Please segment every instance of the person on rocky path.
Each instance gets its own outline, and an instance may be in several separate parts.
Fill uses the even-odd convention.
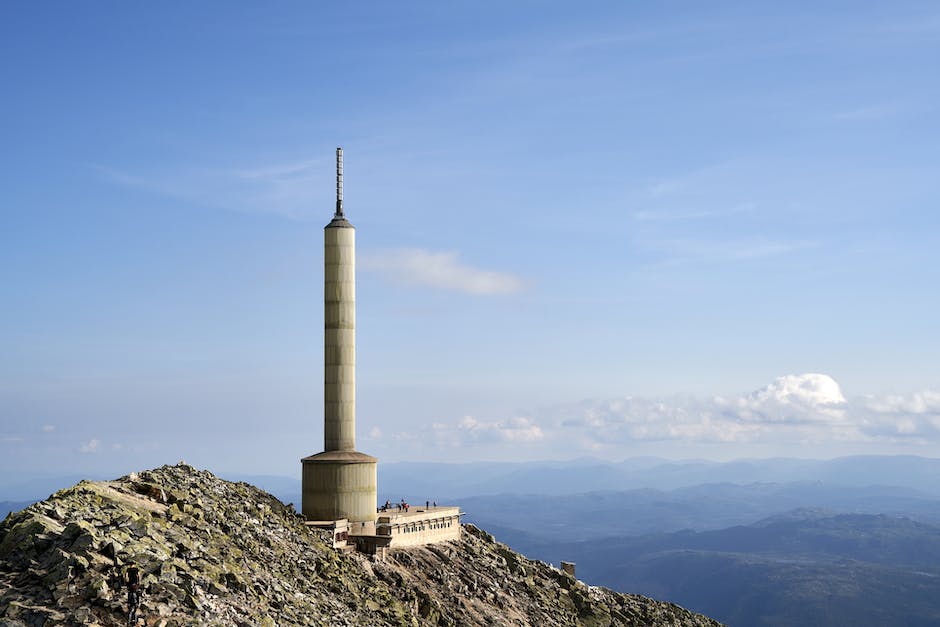
[[[140,573],[139,568],[134,562],[130,562],[126,568],[124,574],[124,583],[127,588],[128,598],[128,625],[136,625],[137,621],[137,613],[140,602]]]

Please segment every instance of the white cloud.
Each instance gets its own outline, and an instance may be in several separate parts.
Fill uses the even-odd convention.
[[[41,429],[45,433],[50,433],[54,431],[55,431],[55,425],[47,424],[43,425]]]
[[[397,249],[378,254],[364,256],[359,260],[362,268],[378,272],[396,281],[406,284],[455,291],[477,295],[490,295],[514,293],[524,288],[524,282],[519,277],[506,273],[481,269],[460,263],[457,252],[437,252],[420,249]]]
[[[799,375],[789,375],[778,377],[775,381],[761,389],[752,393],[747,397],[757,403],[776,402],[774,403],[799,405],[808,407],[815,406],[822,406],[826,407],[843,405],[846,401],[837,382],[828,375],[811,373]]]
[[[908,396],[894,395],[887,395],[879,397],[871,396],[863,397],[862,401],[868,409],[875,413],[904,414],[914,414],[918,415],[929,414],[940,415],[940,391],[924,390]]]
[[[482,419],[468,415],[457,420],[434,423],[430,429],[393,433],[389,438],[398,444],[422,451],[434,447],[440,450],[475,449],[492,454],[511,450],[517,458],[542,459],[590,454],[610,458],[641,454],[675,455],[684,454],[751,456],[756,450],[785,455],[827,454],[836,455],[864,451],[887,451],[932,454],[940,444],[940,391],[927,390],[908,395],[847,398],[836,380],[823,373],[785,375],[756,390],[735,396],[713,397],[677,396],[662,398],[628,397],[584,400],[576,403],[559,404],[500,419]]]
[[[627,443],[659,441],[681,441],[687,443],[717,443],[797,445],[804,444],[845,443],[940,444],[940,391],[924,391],[905,396],[864,397],[853,400],[846,399],[836,381],[825,374],[786,375],[753,392],[735,397],[648,399],[630,397],[618,399],[595,399],[545,410],[541,416],[547,438],[571,439],[577,436],[590,443],[585,449],[622,446]]]
[[[760,422],[794,423],[811,422],[823,423],[835,421],[841,422],[846,419],[845,407],[846,401],[837,382],[829,376],[821,374],[805,374],[780,377],[770,384],[743,397],[732,399],[724,399],[719,397],[714,400],[717,405],[737,415],[741,419]]]
[[[88,442],[81,444],[79,451],[82,453],[96,453],[99,451],[101,443],[99,439],[95,438],[91,438]]]
[[[665,400],[634,398],[589,400],[574,405],[557,408],[554,422],[563,430],[568,430],[568,437],[575,434],[602,445],[617,445],[628,442],[675,440],[688,440],[700,442],[735,442],[751,440],[765,429],[762,425],[732,417],[726,407],[716,403],[692,398],[676,398]]]
[[[922,390],[909,395],[864,396],[858,402],[859,410],[865,419],[864,429],[873,436],[891,439],[908,438],[923,442],[940,443],[940,390]]]
[[[494,421],[481,421],[471,416],[465,416],[455,423],[435,423],[432,430],[436,443],[440,446],[459,447],[480,443],[503,443],[522,444],[538,442],[544,438],[545,434],[539,424],[531,418],[523,416]]]
[[[382,434],[380,427],[374,426],[368,431],[368,436],[373,439],[377,439],[381,438]]]

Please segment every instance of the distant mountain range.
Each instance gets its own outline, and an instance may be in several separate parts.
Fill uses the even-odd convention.
[[[551,495],[574,494],[594,491],[625,490],[647,488],[666,490],[712,483],[781,483],[817,481],[836,486],[901,486],[940,497],[940,459],[911,456],[854,456],[827,460],[810,460],[783,458],[739,460],[727,462],[715,462],[698,460],[670,461],[657,458],[633,458],[620,462],[608,462],[592,459],[557,462],[447,464],[439,463],[407,463],[379,464],[379,488],[395,495],[416,500],[454,498],[505,493]]]
[[[512,544],[516,533],[523,532],[526,538],[556,542],[569,542],[609,536],[628,536],[685,530],[706,531],[747,524],[798,508],[819,508],[841,513],[888,514],[907,517],[923,522],[940,524],[940,498],[905,488],[886,486],[854,487],[837,486],[818,482],[792,482],[794,483],[708,484],[671,490],[651,490],[604,491],[556,496],[503,494],[456,499],[471,521],[484,526],[502,540]],[[501,537],[500,529],[510,529],[510,537]],[[541,521],[539,525],[530,524],[533,519]]]
[[[940,497],[940,459],[911,456],[852,456],[826,460],[809,460],[788,458],[750,459],[721,462],[697,460],[672,461],[650,457],[630,458],[621,462],[610,462],[589,458],[558,462],[552,461],[517,463],[492,462],[464,463],[379,463],[379,488],[382,499],[420,501],[453,499],[496,494],[527,494],[556,495],[649,488],[663,490],[717,483],[781,483],[817,481],[834,486],[899,486]],[[106,479],[110,477],[69,475],[0,480],[0,500],[15,501],[39,500],[82,479]],[[279,496],[300,495],[299,463],[295,477],[222,473],[227,479],[248,481]]]
[[[895,517],[861,514],[838,514],[802,509],[747,525],[706,532],[685,531],[632,537],[599,538],[571,543],[544,542],[518,536],[510,545],[534,558],[557,562],[561,559],[576,562],[578,577],[590,583],[667,599],[736,627],[780,626],[894,625],[923,626],[940,624],[940,527]]]

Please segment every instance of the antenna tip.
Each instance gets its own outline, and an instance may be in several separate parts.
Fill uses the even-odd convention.
[[[335,217],[344,217],[343,208],[343,188],[342,175],[343,171],[342,152],[342,147],[337,147],[336,152],[336,192],[337,192]]]

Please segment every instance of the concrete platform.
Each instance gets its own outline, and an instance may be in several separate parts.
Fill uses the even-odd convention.
[[[391,511],[377,512],[375,537],[389,539],[388,547],[392,548],[428,544],[460,538],[460,517],[462,513],[458,507],[439,506],[430,508],[420,507],[409,508],[408,512],[399,512],[395,507]]]
[[[447,506],[425,507],[423,506],[419,507],[411,506],[408,512],[400,511],[394,506],[384,511],[379,508],[376,513],[377,518],[388,517],[403,521],[411,519],[419,519],[431,517],[455,511],[459,511],[459,507]]]

